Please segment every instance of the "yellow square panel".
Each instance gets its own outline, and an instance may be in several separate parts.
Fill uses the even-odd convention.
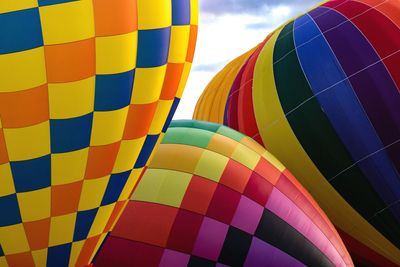
[[[52,185],[59,185],[72,183],[84,179],[89,149],[85,148],[80,150],[67,153],[51,154],[51,162],[52,166],[51,170],[52,174]]]
[[[101,112],[94,112],[93,122],[90,145],[93,146],[98,146],[110,144],[120,141],[122,139],[123,133],[125,126],[129,106],[121,109],[113,111]]]
[[[51,219],[50,227],[49,246],[55,246],[67,243],[71,243],[73,240],[76,218],[76,212],[71,214],[61,216],[53,217]]]
[[[111,204],[109,205],[100,207],[97,212],[96,216],[94,220],[91,228],[88,235],[88,238],[98,235],[102,234],[107,223],[115,206],[115,204]]]
[[[9,163],[5,164],[0,165],[0,185],[1,183],[0,190],[0,197],[10,195],[15,193],[16,192],[15,190],[13,178],[10,165]]]
[[[38,190],[22,193],[18,193],[17,196],[20,209],[21,216],[23,222],[28,222],[35,221],[43,219],[50,217],[51,211],[51,188],[45,188]]]
[[[189,77],[190,72],[192,64],[193,63],[185,62],[181,78],[179,84],[178,89],[176,95],[177,98],[181,98],[185,88],[187,81]]]
[[[137,68],[135,71],[135,77],[131,101],[132,104],[145,104],[152,103],[158,100],[160,96],[164,81],[166,70],[166,65],[152,68]]]
[[[112,74],[124,72],[129,71],[135,68],[136,64],[136,56],[138,37],[138,32],[132,32],[127,34],[103,37],[96,37],[96,74]]]
[[[192,174],[181,172],[168,170],[158,169],[152,169],[148,171],[147,170],[144,176],[134,193],[133,198],[134,200],[154,202],[162,204],[176,207],[180,206],[184,195],[191,179]]]
[[[218,183],[224,170],[229,160],[229,158],[214,152],[213,151],[205,150],[200,159],[197,165],[195,172],[194,171],[195,174],[214,181]]]
[[[152,123],[149,130],[149,134],[152,135],[156,135],[160,133],[161,132],[167,118],[171,109],[173,102],[173,100],[159,100],[158,103],[155,114],[154,115]]]
[[[40,86],[47,82],[46,75],[46,71],[43,47],[37,48],[20,52],[0,55],[0,67],[1,71],[0,88],[0,92],[11,92],[24,90]]]
[[[85,115],[89,113],[93,112],[94,108],[95,86],[95,77],[90,77],[90,78],[74,82],[66,83],[57,83],[48,85],[49,99],[50,119],[64,119],[78,117]]]
[[[8,264],[6,260],[5,256],[1,257],[0,258],[0,266],[8,266]]]
[[[160,191],[163,181],[164,183],[163,170],[161,169],[148,169],[141,180],[134,192],[131,199],[134,200],[152,202],[156,202],[157,198],[157,197],[160,193]]]
[[[257,153],[251,149],[241,144],[238,144],[232,156],[232,160],[233,159],[244,165],[250,169],[253,170],[256,166],[261,156]]]
[[[80,199],[78,210],[81,211],[88,210],[99,207],[100,205],[108,183],[110,176],[107,176],[102,178],[96,179],[92,179],[84,180],[82,189]]]
[[[127,200],[132,192],[132,191],[134,187],[137,183],[140,176],[143,170],[143,168],[138,168],[140,169],[133,169],[129,177],[125,186],[122,191],[118,200],[119,201]]]
[[[95,36],[95,30],[92,0],[80,0],[61,4],[44,6],[39,8],[44,42],[44,45],[59,44],[77,41],[91,38]]]
[[[130,140],[123,140],[120,145],[119,151],[114,165],[113,172],[114,173],[120,173],[125,172],[132,169],[141,151],[141,149],[145,141],[146,137]]]
[[[46,266],[47,260],[47,249],[44,249],[40,250],[32,251],[33,261],[34,259],[35,266]]]
[[[171,29],[171,38],[168,58],[168,62],[173,63],[184,63],[186,60],[188,46],[189,42],[190,32],[190,25],[188,26],[172,26]]]
[[[193,25],[198,25],[198,11],[199,7],[198,0],[190,0],[190,17],[190,24]]]
[[[38,0],[17,0],[19,1],[11,0],[4,0],[0,1],[0,13],[4,13],[9,12],[38,7]],[[1,263],[0,265],[1,267]]]
[[[81,251],[86,240],[80,240],[82,241],[73,242],[72,245],[69,259],[70,259],[69,263],[69,267],[71,267],[75,266]]]
[[[167,27],[172,25],[172,8],[171,1],[159,0],[137,0],[137,7],[139,16],[138,17],[138,26],[139,30],[154,29]]]
[[[41,157],[50,154],[50,128],[49,121],[47,121],[42,123],[28,127],[11,129],[4,128],[4,134],[9,156],[10,161],[19,161],[32,159]]]
[[[15,254],[29,251],[30,250],[28,242],[25,233],[24,228],[22,224],[18,224],[9,226],[1,227],[0,228],[0,236],[1,244],[3,251],[6,255],[9,254]]]

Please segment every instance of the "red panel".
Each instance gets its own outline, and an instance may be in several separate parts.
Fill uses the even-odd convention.
[[[198,214],[183,210],[179,210],[176,219],[172,228],[170,234],[167,245],[168,248],[183,252],[190,254],[192,251],[199,231],[203,220],[203,216]]]
[[[239,91],[238,106],[238,123],[240,131],[245,134],[251,137],[255,138],[256,141],[262,145],[264,145],[261,139],[260,135],[258,135],[258,129],[254,112],[253,103],[253,96],[252,92],[253,88],[253,82],[254,70],[257,59],[268,38],[262,43],[261,43],[249,59],[244,68]]]
[[[234,160],[230,159],[221,177],[220,182],[222,184],[227,186],[236,191],[240,193],[243,193],[250,177],[252,174],[252,170],[249,169],[245,166],[239,163]]]
[[[383,14],[375,9],[371,9],[370,6],[360,2],[350,1],[334,9],[348,17],[353,22],[369,41],[380,57],[383,59],[391,55],[400,49],[400,38],[397,37],[400,35],[400,29],[388,18]],[[398,66],[399,62],[397,62],[397,65],[386,65],[392,76],[399,76],[399,71]],[[400,87],[400,81],[395,79],[398,87]]]
[[[240,200],[241,194],[227,187],[222,185],[218,185],[215,193],[207,212],[207,216],[215,219],[226,224],[230,224],[232,220]]]
[[[398,266],[373,250],[363,244],[346,233],[338,228],[337,229],[348,250],[353,258],[360,263],[364,264],[367,266],[378,266],[393,267]]]
[[[158,204],[144,202],[130,201],[120,218],[111,235],[133,240],[164,247],[167,243],[168,237],[176,216],[178,210],[175,208]]]
[[[247,185],[245,190],[244,195],[263,206],[265,206],[271,193],[273,189],[273,185],[265,179],[265,178],[254,172],[253,173]]]
[[[110,236],[107,240],[97,256],[94,263],[94,267],[105,267],[116,266],[121,267],[134,266],[138,266],[155,267],[159,266],[163,252],[163,249],[158,247],[149,245],[142,243]]]
[[[182,202],[181,208],[201,214],[205,215],[215,191],[217,186],[217,183],[197,176],[193,176],[191,181],[188,187]]]

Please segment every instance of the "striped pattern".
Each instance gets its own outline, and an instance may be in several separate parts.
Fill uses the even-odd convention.
[[[94,267],[111,266],[270,266],[353,266],[350,257],[336,230],[316,203],[285,167],[251,138],[218,124],[196,121],[173,121],[150,165],[144,174],[115,228],[106,240],[94,262]]]
[[[197,0],[93,0],[26,0],[22,1],[0,1],[0,211],[0,266],[83,266],[87,265],[122,211],[154,148],[166,130],[177,107],[193,60],[197,29]]]
[[[400,97],[400,20],[398,15],[400,11],[400,0],[337,0],[326,2],[282,26],[269,36],[249,54],[236,59],[241,61],[233,67],[229,65],[210,83],[197,105],[194,118],[223,123],[252,137],[271,151],[287,166],[313,195],[336,225],[346,233],[378,253],[400,265],[400,119],[399,115]],[[208,102],[211,98],[223,108],[224,112],[216,115]],[[225,79],[229,84],[220,88],[217,82]],[[236,73],[232,77],[225,75],[228,71]],[[225,97],[217,93],[229,90]]]

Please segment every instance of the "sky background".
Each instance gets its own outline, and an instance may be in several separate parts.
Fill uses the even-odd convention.
[[[280,25],[292,17],[305,11],[319,2],[321,0],[199,0],[199,28],[196,52],[192,68],[186,88],[179,106],[176,112],[174,119],[191,119],[197,101],[207,84],[215,75],[220,70],[230,61],[255,46],[260,42],[272,31]]]

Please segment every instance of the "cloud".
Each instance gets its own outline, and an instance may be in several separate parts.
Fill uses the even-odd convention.
[[[286,5],[298,8],[294,9],[300,9],[304,7],[309,6],[318,2],[318,0],[202,0],[200,4],[201,11],[207,13],[216,15],[229,14],[252,14],[261,15],[267,11],[275,7],[282,5]]]
[[[201,64],[194,66],[193,71],[204,72],[215,72],[219,70],[223,64],[224,63],[214,63],[212,64]]]

